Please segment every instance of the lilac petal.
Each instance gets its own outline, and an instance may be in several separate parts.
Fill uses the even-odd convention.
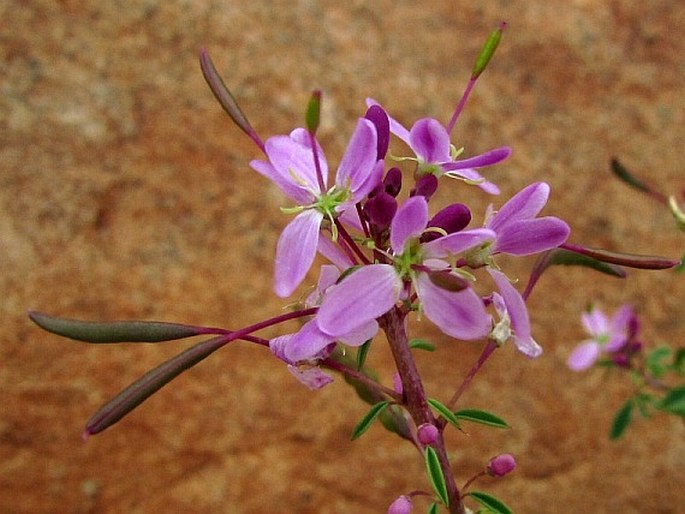
[[[287,359],[286,360],[285,353],[286,349],[295,334],[287,334],[271,339],[269,342],[269,347],[274,356],[283,361],[289,364],[293,363]]]
[[[318,367],[300,367],[289,365],[287,368],[296,379],[311,390],[318,390],[333,382],[333,378],[328,374],[324,372]]]
[[[487,229],[473,229],[454,233],[444,236],[422,245],[425,258],[441,258],[451,254],[457,254],[486,242],[495,240],[496,236],[494,231]]]
[[[306,307],[312,307],[319,306],[322,300],[322,297],[326,289],[336,282],[340,275],[340,271],[338,267],[333,265],[328,264],[321,266],[318,282],[316,288],[306,299],[304,303]]]
[[[415,281],[415,285],[424,314],[445,334],[463,340],[474,340],[483,338],[489,333],[491,326],[491,318],[487,313],[481,299],[470,287],[457,292],[451,292],[434,285],[427,273],[420,273]]]
[[[284,349],[283,353],[288,362],[292,363],[296,363],[300,361],[313,359],[315,357],[330,344],[334,342],[334,338],[320,330],[315,318],[303,325],[299,332],[294,334]]]
[[[334,243],[328,238],[321,234],[320,234],[317,248],[318,252],[331,262],[337,266],[340,270],[344,270],[354,265],[353,261],[350,258],[338,245]]]
[[[497,148],[476,156],[464,159],[444,163],[442,166],[445,171],[450,171],[474,168],[478,168],[496,164],[505,160],[511,155],[512,151],[510,147],[503,147]]]
[[[320,194],[321,190],[319,186],[312,152],[311,148],[299,143],[288,136],[276,136],[268,139],[265,144],[265,150],[271,163],[280,176],[279,184],[289,182],[296,186]],[[328,175],[320,154],[320,161],[324,178]]]
[[[360,118],[339,165],[336,176],[336,185],[343,188],[349,188],[355,191],[359,185],[365,182],[369,174],[377,161],[377,139],[375,126],[372,122],[364,118]]]
[[[390,238],[391,246],[395,254],[400,254],[404,251],[407,240],[411,238],[418,238],[426,227],[428,220],[428,206],[424,196],[415,196],[406,200],[398,209],[392,221]]]
[[[589,312],[583,312],[581,315],[581,321],[585,329],[592,338],[596,339],[604,337],[609,331],[609,319],[601,310],[595,307]]]
[[[337,339],[342,343],[346,345],[356,347],[361,345],[375,336],[379,330],[379,326],[376,320],[372,320],[348,333],[340,335]]]
[[[389,124],[390,128],[390,132],[399,138],[411,147],[409,131],[401,124],[392,117],[388,116]],[[374,105],[382,107],[378,102],[370,98],[366,98],[366,104],[368,108]]]
[[[289,297],[305,277],[312,264],[316,254],[319,237],[319,230],[324,215],[318,211],[311,208],[300,213],[287,225],[279,238],[276,251],[275,268],[275,292],[279,297]]]
[[[520,351],[529,357],[537,357],[542,353],[542,349],[532,338],[531,333],[529,317],[525,301],[521,295],[513,286],[509,281],[505,274],[489,267],[488,271],[493,278],[503,299],[511,321],[511,327],[514,334],[514,343]]]
[[[352,182],[352,196],[351,203],[354,204],[361,201],[370,193],[382,183],[383,170],[384,166],[384,161],[378,160],[371,168],[365,175],[366,176],[357,175],[357,182]]]
[[[271,163],[259,160],[251,160],[250,167],[273,182],[287,196],[293,200],[299,205],[310,204],[313,199],[312,193],[300,185],[295,183],[290,175],[284,177]]]
[[[582,371],[592,366],[599,356],[600,352],[600,346],[595,340],[587,340],[576,347],[568,357],[567,364],[570,369],[574,371]]]
[[[555,248],[566,241],[570,233],[570,227],[562,220],[552,216],[540,218],[514,221],[497,230],[497,241],[493,250],[495,252],[516,255],[529,255]]]
[[[450,140],[448,132],[442,124],[436,120],[431,118],[424,118],[417,121],[412,127],[409,134],[410,140],[410,146],[417,156],[426,163],[439,163],[451,161],[450,150]]]
[[[365,266],[353,272],[339,283],[329,288],[316,317],[320,329],[324,332],[335,337],[348,334],[389,311],[397,301],[402,287],[402,282],[392,265],[382,264],[374,264]]]
[[[508,201],[503,206],[487,224],[486,226],[498,232],[504,227],[509,224],[519,220],[532,219],[540,212],[546,203],[549,196],[550,189],[549,185],[543,182],[539,182],[528,186],[515,195]]]

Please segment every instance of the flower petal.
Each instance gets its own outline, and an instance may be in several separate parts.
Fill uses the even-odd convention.
[[[390,128],[390,132],[399,138],[403,141],[408,145],[411,146],[410,141],[409,131],[401,124],[393,118],[388,115],[388,119]],[[381,104],[371,98],[367,98],[366,102],[367,108],[375,105],[382,108]]]
[[[538,182],[528,186],[515,195],[508,201],[503,206],[485,226],[492,229],[499,233],[502,228],[509,224],[519,220],[532,219],[540,212],[546,203],[549,196],[550,189],[549,185],[543,182]]]
[[[356,347],[361,345],[375,336],[379,330],[379,326],[376,320],[372,320],[348,333],[338,336],[338,340],[345,345]]]
[[[509,316],[511,321],[511,326],[514,336],[514,343],[520,351],[529,357],[537,357],[542,353],[542,349],[534,340],[531,335],[529,316],[525,302],[522,296],[513,286],[509,281],[505,274],[492,268],[488,268],[488,271],[493,278],[504,301]]]
[[[251,160],[250,167],[273,182],[284,194],[293,200],[299,205],[308,204],[313,200],[312,193],[301,185],[294,182],[292,177],[289,175],[284,176],[269,162],[258,160]]]
[[[322,192],[318,182],[312,149],[289,136],[275,136],[268,139],[265,144],[265,150],[270,162],[278,173],[279,177],[278,181],[274,179],[279,186],[289,183],[293,186],[299,187],[317,195]],[[322,153],[319,158],[324,178],[326,180],[327,172]]]
[[[443,164],[444,171],[450,171],[474,168],[478,168],[493,165],[503,161],[511,155],[512,151],[510,147],[505,146],[503,147],[497,148],[476,156],[464,159],[448,162]]]
[[[483,338],[489,333],[491,326],[491,318],[487,313],[481,299],[470,287],[457,292],[448,291],[435,285],[426,273],[420,273],[415,281],[415,285],[425,316],[437,326],[447,335],[463,340],[474,340]]]
[[[300,213],[287,225],[279,238],[277,246],[275,264],[275,292],[279,297],[289,297],[305,277],[313,262],[316,255],[320,226],[324,215],[313,209],[309,209]]]
[[[595,340],[606,337],[606,336],[609,331],[609,319],[599,308],[595,307],[589,312],[583,312],[581,315],[581,322],[588,333]]]
[[[492,252],[504,253],[515,255],[530,255],[558,247],[568,239],[570,232],[569,226],[561,219],[552,216],[540,218],[514,221],[497,230],[497,240]]]
[[[320,233],[318,244],[317,251],[341,270],[345,270],[354,265],[353,261],[350,258],[337,244],[332,242],[329,238]]]
[[[353,272],[339,283],[329,288],[316,317],[320,329],[327,334],[336,337],[348,334],[389,311],[398,300],[402,282],[392,265],[382,264],[374,264],[365,266]]]
[[[419,158],[426,163],[442,163],[447,161],[451,161],[450,150],[450,140],[448,132],[440,122],[431,118],[424,118],[419,120],[412,126],[409,135],[410,146],[417,156]]]
[[[339,165],[336,176],[336,185],[342,188],[348,188],[355,190],[366,181],[377,162],[377,140],[376,129],[373,123],[369,120],[360,118]],[[372,190],[380,181],[380,176],[377,183],[373,185]]]
[[[567,364],[570,369],[574,371],[581,371],[591,367],[598,358],[600,353],[600,345],[595,341],[589,340],[582,343],[575,348],[567,359]]]
[[[310,367],[304,367],[300,366],[288,365],[287,368],[296,379],[311,390],[318,390],[333,382],[333,377],[323,371],[318,367],[314,366]]]
[[[423,244],[424,254],[425,258],[439,258],[444,257],[450,254],[457,254],[486,242],[495,240],[496,236],[494,231],[487,229],[471,229],[447,235]]]
[[[456,179],[464,179],[474,183],[478,187],[488,194],[499,195],[500,191],[497,185],[484,179],[484,178],[474,167],[445,172],[445,176]]]
[[[293,335],[283,349],[282,353],[287,362],[294,363],[301,361],[313,359],[330,344],[334,342],[335,339],[329,335],[322,332],[319,328],[315,318],[303,325],[299,332]]]
[[[395,254],[400,254],[404,251],[407,240],[411,238],[418,238],[426,227],[428,220],[428,206],[424,196],[415,196],[406,200],[398,209],[392,221],[390,237],[391,246]]]

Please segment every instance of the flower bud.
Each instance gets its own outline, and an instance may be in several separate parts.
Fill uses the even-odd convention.
[[[388,508],[387,514],[409,514],[412,509],[412,503],[410,498],[406,495],[402,495],[395,500]]]
[[[501,477],[506,475],[515,469],[516,466],[516,462],[513,456],[509,454],[501,454],[492,458],[488,464],[486,470],[488,474],[494,477]]]
[[[433,424],[429,423],[422,423],[418,428],[417,433],[417,437],[420,443],[424,445],[428,445],[432,444],[437,440],[439,433],[438,429]]]
[[[428,227],[437,227],[444,230],[448,234],[454,233],[462,230],[471,222],[471,215],[470,211],[466,205],[460,203],[456,203],[448,206],[439,211],[428,223]],[[421,237],[421,242],[428,242],[441,236],[436,232],[425,232]]]
[[[438,185],[438,180],[436,176],[432,174],[424,175],[417,179],[415,187],[410,191],[410,196],[424,196],[427,202],[437,189]]]

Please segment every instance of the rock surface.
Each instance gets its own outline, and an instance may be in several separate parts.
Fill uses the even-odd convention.
[[[684,3],[544,0],[524,2],[365,1],[137,1],[123,2],[12,0],[0,7],[0,261],[1,321],[0,513],[380,513],[398,495],[427,486],[418,454],[375,426],[356,443],[348,437],[365,410],[341,380],[315,394],[304,389],[265,351],[244,344],[226,348],[176,380],[118,425],[84,444],[79,437],[83,424],[99,405],[141,374],[184,348],[183,342],[154,346],[92,347],[45,334],[26,319],[27,308],[84,319],[141,318],[236,327],[282,312],[283,304],[271,291],[272,258],[278,234],[288,219],[276,207],[285,203],[277,190],[247,167],[258,151],[221,111],[201,79],[196,51],[204,45],[260,134],[283,134],[299,124],[311,89],[325,91],[322,140],[333,163],[370,95],[406,123],[427,115],[447,120],[467,81],[472,62],[486,35],[503,19],[510,23],[503,42],[457,126],[455,140],[473,154],[507,143],[515,149],[512,158],[489,174],[508,196],[534,180],[548,181],[554,191],[546,212],[569,220],[573,241],[620,251],[681,256],[684,242],[664,207],[614,180],[607,165],[612,155],[668,193],[683,189],[682,150],[685,134]],[[578,314],[590,300],[612,310],[624,302],[634,303],[644,320],[644,339],[651,344],[682,341],[685,279],[672,273],[634,272],[623,282],[580,270],[563,268],[546,275],[530,299],[535,338],[545,347],[543,357],[529,362],[509,345],[495,355],[464,399],[464,405],[490,408],[514,425],[510,432],[476,428],[450,436],[456,474],[464,481],[500,452],[514,453],[520,466],[507,478],[482,480],[477,487],[501,496],[516,512],[676,513],[684,501],[685,433],[683,422],[663,416],[637,421],[622,440],[612,443],[605,436],[612,417],[631,388],[597,371],[574,375],[563,366],[567,354],[583,334]],[[432,396],[447,398],[478,355],[478,345],[450,342],[422,323],[441,349],[419,360]],[[387,382],[393,372],[380,343],[371,359]],[[490,200],[476,191],[468,200],[481,213]],[[439,198],[446,203],[467,190],[455,184]],[[528,261],[513,267],[525,280]]]

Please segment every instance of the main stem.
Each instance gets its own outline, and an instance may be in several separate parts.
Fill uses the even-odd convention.
[[[394,308],[380,319],[381,326],[386,334],[402,383],[406,407],[417,427],[426,422],[436,425],[436,420],[428,404],[426,396],[421,379],[410,349],[404,323],[405,313],[398,308]],[[438,455],[442,471],[446,482],[449,501],[449,513],[454,514],[465,514],[465,508],[454,478],[447,456],[442,430],[440,430],[437,440],[431,445]]]

